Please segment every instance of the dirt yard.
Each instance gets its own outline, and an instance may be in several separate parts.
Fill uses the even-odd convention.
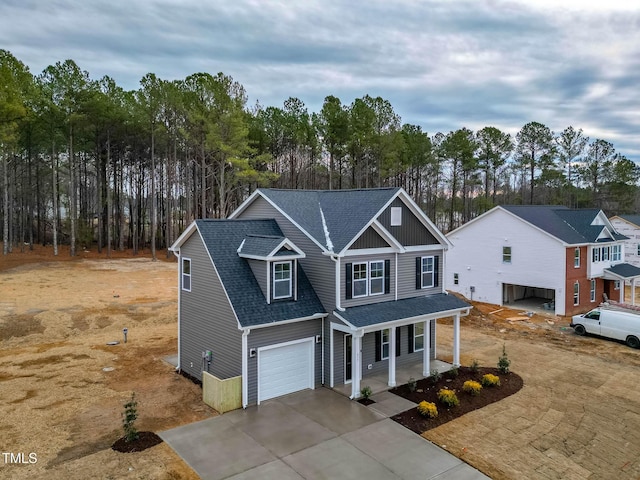
[[[132,257],[128,252],[110,260],[93,252],[81,252],[78,259],[70,259],[64,251],[54,260],[46,250],[25,253],[16,252],[0,259],[0,452],[35,455],[36,464],[8,464],[0,456],[0,478],[84,479],[88,478],[195,479],[196,475],[164,443],[140,453],[126,454],[113,452],[109,446],[122,435],[121,420],[122,406],[134,390],[139,401],[139,429],[157,432],[217,414],[201,402],[201,389],[175,373],[163,357],[176,352],[177,263]],[[496,479],[640,479],[640,352],[617,342],[573,335],[566,320],[547,314],[524,315],[519,311],[478,303],[471,316],[462,319],[461,360],[467,366],[476,358],[484,366],[495,366],[504,342],[513,368],[524,380],[525,387],[515,395],[427,432],[425,436]],[[450,361],[452,326],[445,321],[438,326],[438,357]],[[127,344],[122,343],[124,327],[129,329]],[[106,345],[118,339],[119,345]]]
[[[174,368],[162,358],[176,352],[177,263],[121,255],[120,259],[86,259],[99,257],[93,252],[82,252],[79,259],[70,260],[65,251],[55,260],[43,249],[33,253],[15,253],[0,259],[0,452],[23,453],[25,462],[29,462],[29,454],[35,454],[36,463],[14,464],[0,457],[0,478],[30,478],[72,479],[103,478],[163,479],[198,478],[164,443],[141,453],[125,454],[112,451],[110,445],[122,435],[121,420],[123,405],[134,391],[139,402],[138,430],[158,431],[212,416],[215,412],[202,403],[200,388],[174,372]],[[122,328],[128,328],[128,343],[123,343]],[[107,346],[109,341],[121,341],[117,346]]]

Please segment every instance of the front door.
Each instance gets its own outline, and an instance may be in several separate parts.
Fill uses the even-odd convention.
[[[352,382],[352,334],[348,334],[344,336],[344,374],[344,384]]]

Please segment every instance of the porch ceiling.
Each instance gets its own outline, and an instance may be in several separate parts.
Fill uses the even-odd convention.
[[[447,316],[462,312],[471,308],[471,306],[454,295],[442,294],[431,295],[365,305],[346,308],[344,312],[333,312],[337,317],[341,318],[354,327],[360,329],[395,322],[423,317],[438,318],[438,315]]]

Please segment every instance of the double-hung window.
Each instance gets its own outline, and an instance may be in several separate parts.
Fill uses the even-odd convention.
[[[293,264],[290,261],[286,262],[280,262],[274,263],[273,274],[273,299],[279,299],[291,297],[292,293],[292,270],[291,265]]]
[[[389,358],[389,351],[390,345],[389,347],[390,339],[390,329],[384,329],[383,331],[382,329],[381,340],[381,359],[384,360]]]
[[[609,260],[610,252],[610,247],[607,246],[602,248],[602,254],[601,256],[603,261],[607,261]]]
[[[612,246],[611,261],[617,262],[616,261],[621,261],[622,246],[620,245],[614,245]]]
[[[424,350],[424,323],[416,323],[413,328],[414,334],[413,343],[414,341],[413,350],[415,352]]]
[[[595,248],[595,246],[592,250],[592,261],[595,262],[599,262],[600,260],[600,248]]]
[[[591,279],[590,284],[590,300],[591,302],[595,302],[596,300],[596,281],[595,279]]]
[[[580,248],[578,247],[576,247],[574,251],[574,268],[579,268],[580,266]]]
[[[428,256],[426,257],[422,257],[421,262],[421,284],[422,288],[434,287],[434,256]]]
[[[579,282],[576,281],[574,284],[573,301],[574,306],[580,305],[579,304],[579,297],[580,287]]]
[[[378,295],[384,293],[384,282],[385,278],[384,267],[384,261],[373,261],[368,265],[370,266],[369,293],[371,295]]]
[[[367,263],[353,263],[353,281],[352,285],[353,291],[353,298],[359,297],[363,297],[368,295]]]
[[[189,292],[191,291],[191,259],[187,258],[182,258],[182,290]]]
[[[504,246],[502,250],[502,259],[503,263],[509,263],[510,265],[512,258],[512,254],[511,247],[509,246]]]

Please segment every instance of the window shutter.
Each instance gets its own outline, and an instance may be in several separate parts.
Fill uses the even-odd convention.
[[[375,360],[376,362],[381,361],[382,357],[382,332],[380,331],[376,331],[375,334]]]
[[[435,256],[434,259],[434,287],[438,287],[439,285],[439,256]]]
[[[347,263],[346,266],[346,277],[345,281],[346,291],[346,299],[351,299],[352,297],[352,263]]]
[[[395,339],[396,339],[395,343],[396,357],[399,357],[401,353],[401,327],[396,327],[396,334]]]
[[[416,289],[420,289],[422,288],[421,279],[421,272],[422,264],[421,257],[416,257]]]
[[[408,352],[413,354],[414,350],[414,326],[415,325],[412,324],[408,325]]]
[[[386,259],[384,265],[385,272],[384,283],[384,293],[390,293],[390,260]]]

